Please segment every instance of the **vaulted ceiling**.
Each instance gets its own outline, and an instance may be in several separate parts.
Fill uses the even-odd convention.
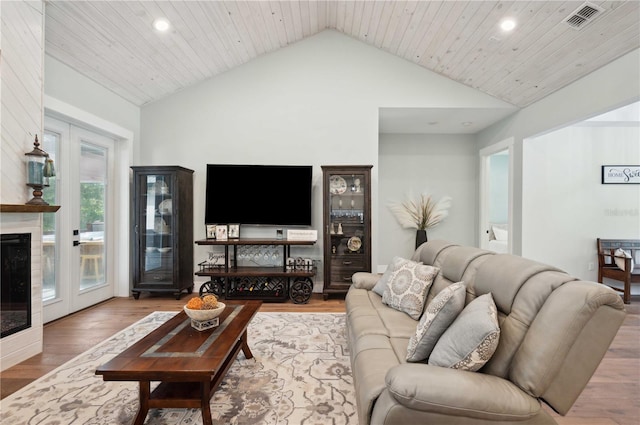
[[[68,1],[46,0],[45,52],[138,106],[142,106],[239,66],[259,56],[287,46],[326,29],[333,29],[463,84],[520,107],[525,107],[629,52],[640,47],[640,1],[451,1],[313,1]],[[165,16],[172,26],[165,34],[152,29],[152,21]],[[498,27],[503,18],[513,18],[517,24],[515,30],[507,34]]]

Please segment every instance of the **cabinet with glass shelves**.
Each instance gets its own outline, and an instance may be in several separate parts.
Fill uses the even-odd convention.
[[[344,296],[350,287],[353,273],[361,271],[371,271],[371,165],[344,165],[330,166],[322,166],[323,174],[323,219],[324,281],[323,292],[325,300],[333,294]]]
[[[193,278],[193,195],[192,170],[177,166],[134,166],[132,199],[133,217],[132,241],[133,257],[133,279],[132,294],[137,300],[142,291],[172,293],[178,300],[183,293],[191,293],[194,287]]]

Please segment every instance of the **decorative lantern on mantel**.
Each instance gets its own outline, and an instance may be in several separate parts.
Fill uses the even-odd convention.
[[[26,153],[27,159],[27,186],[33,188],[33,198],[26,203],[28,205],[50,205],[42,199],[42,188],[49,185],[49,178],[55,176],[55,172],[53,164],[53,160],[49,159],[49,154],[39,147],[38,137],[36,134],[34,144],[34,149],[30,152]]]

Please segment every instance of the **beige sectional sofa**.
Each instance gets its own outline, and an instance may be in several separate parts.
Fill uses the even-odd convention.
[[[426,362],[408,363],[406,359],[408,342],[415,333],[418,322],[407,314],[384,304],[380,295],[371,290],[382,276],[370,273],[355,273],[353,284],[346,296],[347,333],[358,406],[359,425],[398,424],[556,424],[542,405],[543,401],[562,416],[567,413],[594,373],[625,317],[624,303],[612,289],[598,283],[581,281],[555,268],[514,255],[498,254],[471,247],[460,246],[446,241],[428,241],[416,250],[412,259],[440,269],[428,291],[425,307],[444,287],[462,281],[466,287],[465,305],[484,294],[491,293],[497,307],[500,336],[497,348],[487,363],[476,372],[431,365]]]

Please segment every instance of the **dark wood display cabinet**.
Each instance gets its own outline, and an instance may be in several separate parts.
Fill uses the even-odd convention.
[[[194,255],[193,234],[193,170],[177,166],[133,166],[132,221],[133,279],[132,294],[137,300],[141,292],[171,293],[178,299],[185,293],[193,292]]]
[[[198,276],[208,276],[211,280],[203,284],[200,289],[200,295],[207,293],[212,293],[219,297],[233,300],[248,299],[257,299],[265,301],[278,301],[282,302],[290,299],[295,303],[307,303],[311,297],[313,286],[312,278],[316,273],[315,266],[300,257],[292,258],[290,252],[291,246],[306,246],[315,244],[315,241],[299,241],[279,239],[261,239],[237,238],[225,240],[210,239],[198,240],[194,243],[201,245],[224,246],[224,259],[219,262],[205,261],[199,264],[200,270],[194,273]],[[277,252],[277,259],[278,265],[264,266],[254,266],[238,265],[242,260],[238,251],[247,247],[254,247]]]
[[[323,171],[323,220],[324,280],[323,293],[325,301],[332,294],[344,296],[350,287],[353,273],[361,271],[371,272],[371,165],[344,165],[330,166],[326,165],[321,167]]]

